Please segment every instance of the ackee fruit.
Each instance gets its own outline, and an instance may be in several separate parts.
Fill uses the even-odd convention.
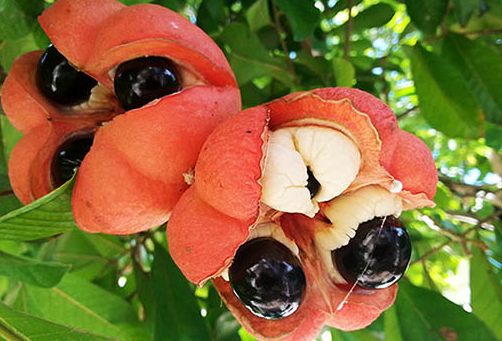
[[[45,195],[70,178],[79,167],[72,200],[73,213],[78,226],[85,231],[115,234],[130,234],[166,223],[173,206],[188,187],[185,176],[193,168],[203,143],[215,126],[240,109],[240,93],[233,73],[222,51],[203,31],[182,16],[164,7],[151,4],[140,4],[129,7],[115,0],[59,0],[42,13],[38,20],[53,44],[45,51],[30,52],[16,60],[2,88],[2,105],[11,123],[25,135],[15,147],[10,158],[9,174],[13,190],[20,200],[26,204]]]
[[[244,110],[217,126],[205,142],[197,161],[193,185],[183,194],[173,210],[167,229],[167,237],[172,258],[189,280],[199,285],[211,280],[232,313],[251,334],[261,340],[310,340],[315,338],[325,324],[344,330],[360,329],[368,325],[393,303],[397,290],[396,282],[403,274],[410,258],[410,244],[405,228],[396,220],[402,211],[434,205],[432,200],[436,191],[437,171],[431,153],[420,139],[398,128],[394,112],[377,98],[360,90],[344,88],[326,88],[292,94],[265,104]],[[284,264],[284,278],[297,268],[298,276],[291,280],[292,289],[278,277],[283,269],[262,255],[272,248],[280,249],[290,267]],[[288,309],[286,293],[297,291],[294,309]],[[266,280],[260,283],[261,273]]]

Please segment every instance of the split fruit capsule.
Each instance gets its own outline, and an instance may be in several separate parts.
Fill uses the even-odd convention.
[[[402,211],[435,205],[432,200],[436,191],[437,173],[431,153],[420,139],[400,129],[392,111],[378,99],[360,90],[344,88],[328,88],[292,94],[263,105],[245,110],[231,117],[217,127],[206,140],[196,164],[194,183],[183,195],[173,210],[167,229],[167,236],[172,257],[189,280],[200,285],[211,279],[229,309],[247,330],[260,340],[312,340],[326,324],[343,330],[359,329],[368,325],[393,303],[397,292],[396,282],[402,277],[410,260],[411,246],[409,235],[398,218]]]
[[[180,15],[158,5],[141,4],[128,7],[115,0],[58,0],[38,18],[52,43],[46,50],[28,53],[16,60],[2,88],[2,105],[10,122],[25,135],[13,150],[9,165],[9,175],[14,192],[24,204],[40,198],[70,179],[79,168],[72,199],[74,217],[78,226],[88,232],[100,232],[112,234],[128,234],[148,229],[166,222],[173,206],[188,186],[185,180],[186,174],[195,164],[197,156],[208,135],[219,123],[240,110],[240,93],[233,73],[221,50],[204,32]]]

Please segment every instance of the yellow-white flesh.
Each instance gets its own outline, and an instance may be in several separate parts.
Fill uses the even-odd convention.
[[[315,235],[315,242],[322,260],[331,276],[337,283],[346,283],[335,269],[332,262],[331,251],[348,244],[351,238],[355,236],[359,224],[371,220],[376,217],[383,217],[391,215],[398,216],[402,213],[402,199],[398,196],[377,185],[371,185],[341,196],[330,202],[324,209],[324,213],[331,222],[331,227],[317,231]]]
[[[343,133],[331,128],[309,125],[311,126],[281,128],[271,133],[269,137],[267,155],[262,181],[262,202],[279,211],[293,213],[303,213],[311,218],[319,211],[318,203],[331,200],[343,192],[355,178],[359,170],[361,161],[360,153],[355,143]],[[320,184],[320,188],[315,197],[311,199],[307,184],[308,177],[307,166]]]
[[[246,242],[257,238],[268,237],[273,238],[287,247],[298,257],[299,253],[299,249],[295,243],[285,235],[281,227],[273,222],[265,222],[260,224],[259,224],[251,230]],[[221,274],[222,278],[229,282],[229,277],[228,272],[229,266]]]

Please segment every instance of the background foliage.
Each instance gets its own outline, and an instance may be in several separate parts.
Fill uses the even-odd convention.
[[[327,328],[318,338],[328,340],[502,340],[502,4],[499,0],[166,0],[122,0],[128,4],[151,2],[163,5],[183,14],[207,32],[224,50],[238,79],[245,107],[256,105],[294,91],[329,86],[356,87],[372,93],[390,105],[397,115],[401,127],[421,137],[432,150],[440,176],[435,208],[404,213],[402,217],[413,239],[414,250],[412,262],[402,283],[395,305],[365,330],[347,333]],[[69,204],[72,182],[23,209],[12,193],[7,176],[7,164],[12,147],[20,137],[0,111],[0,340],[217,340],[222,341],[253,340],[227,311],[211,284],[197,289],[185,280],[168,255],[163,227],[128,237],[86,234],[75,228]],[[0,85],[17,56],[28,51],[45,48],[49,42],[35,19],[52,0],[0,0]]]

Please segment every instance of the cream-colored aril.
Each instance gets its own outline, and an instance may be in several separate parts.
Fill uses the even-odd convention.
[[[311,126],[282,128],[272,132],[269,137],[266,163],[262,180],[262,202],[279,211],[293,213],[302,213],[310,217],[314,216],[319,209],[317,203],[331,200],[347,189],[358,173],[361,161],[359,151],[355,143],[343,133],[331,128],[309,125]],[[307,166],[321,186],[318,192],[311,200],[309,190],[306,186],[308,178]]]
[[[402,199],[398,196],[377,185],[370,185],[353,192],[345,194],[333,200],[325,207],[323,211],[325,215],[331,222],[331,227],[316,231],[315,240],[320,255],[330,276],[338,283],[346,283],[343,278],[334,267],[331,254],[332,251],[348,244],[351,238],[355,236],[359,224],[371,220],[376,217],[383,217],[392,215],[399,216],[402,211]]]

